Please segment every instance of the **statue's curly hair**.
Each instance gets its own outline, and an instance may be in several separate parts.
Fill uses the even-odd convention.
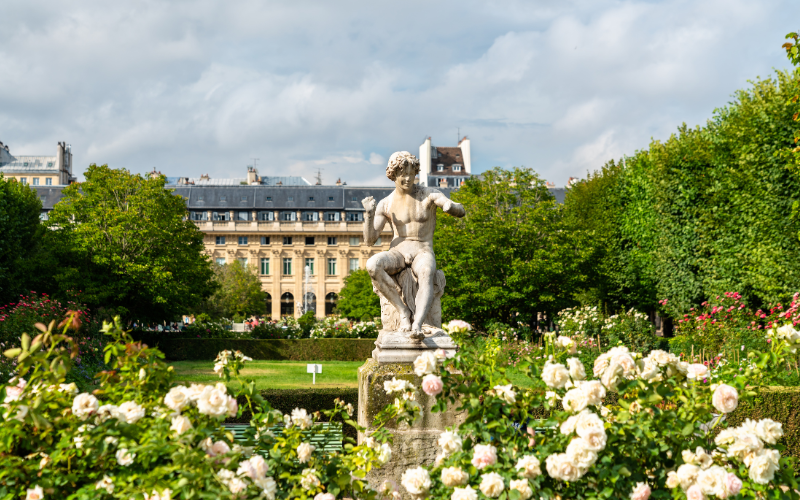
[[[413,155],[406,151],[400,151],[391,155],[386,170],[386,175],[390,180],[394,181],[398,173],[404,169],[406,165],[410,165],[414,167],[415,175],[420,173],[420,163],[416,156]]]

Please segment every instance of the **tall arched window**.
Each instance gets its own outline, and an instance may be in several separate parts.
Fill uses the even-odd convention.
[[[334,314],[334,310],[338,297],[336,293],[331,292],[326,295],[325,300],[325,312],[326,316],[330,316]]]
[[[305,308],[304,312],[312,311],[316,313],[316,295],[312,292],[307,292],[303,303],[303,307]]]
[[[267,293],[266,294],[266,314],[264,315],[267,319],[272,317],[272,299],[271,294]]]
[[[294,298],[292,294],[288,292],[281,295],[281,317],[290,316],[294,316]]]

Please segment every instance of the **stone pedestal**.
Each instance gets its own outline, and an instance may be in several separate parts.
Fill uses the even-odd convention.
[[[379,346],[372,356],[358,371],[359,387],[358,423],[366,428],[369,433],[375,416],[387,405],[393,403],[396,395],[387,395],[384,389],[384,382],[394,378],[407,380],[418,388],[417,401],[421,408],[421,415],[413,426],[403,425],[399,426],[393,421],[387,426],[393,434],[392,459],[381,468],[370,472],[368,476],[369,483],[374,487],[379,487],[384,480],[392,480],[406,498],[407,494],[400,486],[401,475],[408,469],[425,464],[432,464],[440,451],[437,442],[440,435],[446,428],[461,424],[466,415],[458,415],[451,409],[444,413],[432,413],[431,409],[435,402],[435,397],[428,396],[420,388],[422,379],[413,372],[413,360],[423,351],[424,347],[413,349],[383,349]],[[392,362],[387,359],[408,359],[411,350],[415,355],[408,361]],[[362,442],[365,436],[359,432],[358,441]],[[440,338],[440,342],[444,345],[444,340]],[[452,342],[446,335],[446,340]]]

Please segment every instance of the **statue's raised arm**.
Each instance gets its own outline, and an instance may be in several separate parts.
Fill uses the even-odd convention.
[[[368,245],[373,245],[387,221],[391,224],[394,234],[389,250],[372,256],[366,266],[376,290],[381,298],[382,322],[386,333],[404,332],[407,339],[421,341],[428,335],[442,335],[440,299],[444,290],[445,282],[443,273],[437,270],[433,247],[433,239],[436,223],[436,210],[439,206],[445,213],[461,218],[466,214],[463,206],[450,200],[440,191],[415,184],[415,179],[420,170],[420,164],[416,157],[407,152],[398,152],[391,156],[386,171],[387,177],[395,183],[395,189],[390,195],[376,203],[372,197],[365,198],[362,203],[366,211],[364,224],[364,238]]]

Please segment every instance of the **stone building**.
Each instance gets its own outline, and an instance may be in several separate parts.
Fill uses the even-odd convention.
[[[471,158],[470,141],[466,136],[460,139],[457,147],[438,147],[433,145],[429,136],[419,148],[420,172],[420,184],[436,188],[458,188],[471,174]]]
[[[29,155],[12,155],[9,150],[9,146],[0,142],[0,172],[6,178],[14,178],[21,183],[33,186],[66,186],[77,180],[72,174],[72,157],[71,146],[63,142],[59,142],[55,156]]]

